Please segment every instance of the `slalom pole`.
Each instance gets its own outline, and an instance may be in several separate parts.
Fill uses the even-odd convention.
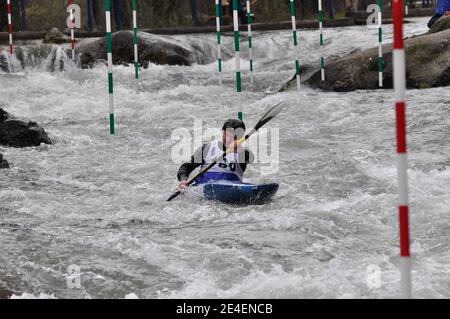
[[[241,77],[240,56],[239,31],[238,8],[238,0],[233,0],[233,15],[234,31],[235,53],[236,75],[236,88],[238,96],[239,101],[238,102],[238,119],[243,120],[242,96]]]
[[[71,37],[72,59],[74,62],[75,58],[75,42],[74,27],[72,26],[70,30],[71,32]],[[72,24],[74,21],[73,10],[70,10],[70,17]],[[67,2],[67,6],[71,5],[73,4],[73,0],[68,0]]]
[[[216,8],[216,34],[217,38],[218,56],[218,61],[217,59],[218,65],[218,70],[220,74],[222,71],[222,59],[221,40],[221,14],[220,1],[222,0],[215,0]]]
[[[222,58],[221,37],[221,3],[220,5],[221,0],[215,0],[216,10],[216,33],[217,39],[218,57],[217,61],[218,67],[220,84],[222,85],[222,76],[221,78],[222,70]]]
[[[113,83],[113,74],[112,67],[113,69],[112,50],[112,44],[111,21],[111,0],[105,0],[106,29],[107,54],[108,68],[108,76],[109,98],[109,108],[110,112],[109,113],[110,133],[112,136],[115,135],[115,123],[114,106]]]
[[[411,291],[411,269],[410,250],[409,227],[408,191],[407,172],[407,152],[406,129],[406,106],[405,102],[406,88],[405,55],[403,36],[403,0],[392,0],[392,12],[394,33],[393,54],[393,71],[395,99],[396,117],[397,143],[397,168],[399,195],[399,199],[398,208],[399,212],[401,275],[402,297],[406,299],[410,299],[412,294]]]
[[[11,14],[11,5],[10,0],[7,0],[7,5],[8,23],[9,42],[9,52],[12,56],[13,52],[13,28]]]
[[[253,86],[254,81],[253,76],[253,64],[252,35],[252,17],[250,0],[246,0],[247,14],[247,18],[248,32],[249,52],[250,72],[250,82]]]
[[[378,0],[379,11],[378,16],[378,62],[379,82],[379,87],[383,87],[383,57],[382,46],[383,42],[382,37],[382,0]]]
[[[319,21],[320,41],[320,56],[321,74],[321,81],[325,81],[325,65],[323,53],[323,19],[322,0],[318,0],[318,5]]]
[[[406,0],[405,3],[405,15],[408,15],[409,13],[409,0]]]
[[[138,38],[137,19],[137,0],[132,0],[133,19],[133,23],[134,43],[134,57],[135,73],[135,77],[137,81],[139,78],[139,67],[138,62],[139,64],[138,55]]]
[[[296,71],[297,89],[299,92],[300,88],[300,68],[299,59],[298,44],[298,40],[296,24],[296,15],[295,4],[295,0],[290,0],[290,8],[292,23],[293,38],[294,46],[295,63]]]

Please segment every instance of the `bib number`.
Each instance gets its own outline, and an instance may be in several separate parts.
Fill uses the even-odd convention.
[[[226,163],[219,163],[218,166],[223,169],[227,169],[229,166],[230,171],[235,172],[237,167],[236,164],[237,163],[232,162],[228,164]]]

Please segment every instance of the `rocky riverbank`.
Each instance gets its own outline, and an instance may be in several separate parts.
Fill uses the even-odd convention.
[[[428,33],[405,39],[406,63],[406,80],[407,88],[413,89],[445,86],[450,85],[450,17],[442,17]],[[316,70],[305,82],[313,88],[317,88],[327,91],[347,92],[362,89],[378,89],[378,48],[373,48],[361,51],[356,51],[346,56],[330,58],[325,64],[326,81],[321,81],[320,70]],[[392,43],[383,46],[383,68],[384,88],[393,88],[392,62]],[[295,89],[295,78],[285,85],[282,90]]]

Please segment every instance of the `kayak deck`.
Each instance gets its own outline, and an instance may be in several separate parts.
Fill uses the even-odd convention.
[[[204,185],[203,188],[204,197],[209,200],[215,200],[231,204],[264,204],[271,200],[277,192],[279,188],[279,184],[274,183],[255,185],[257,184],[222,182],[216,182],[214,183],[209,183]]]

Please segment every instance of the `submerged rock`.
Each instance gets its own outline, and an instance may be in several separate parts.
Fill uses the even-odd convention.
[[[52,144],[52,142],[43,128],[39,127],[37,123],[26,120],[21,120],[12,116],[2,109],[0,107],[0,145],[3,145],[13,147],[23,147],[38,146],[42,143],[48,144]]]
[[[9,65],[7,60],[5,56],[1,54],[0,55],[0,70],[4,72],[9,72]]]
[[[192,49],[175,39],[165,36],[161,36],[142,32],[138,34],[139,54],[139,62],[141,66],[148,67],[149,62],[162,65],[192,65],[195,61],[195,56]],[[134,50],[133,33],[130,31],[122,31],[112,34],[113,64],[130,64],[134,63]],[[89,68],[94,66],[97,62],[106,60],[106,38],[102,38],[92,42],[86,41],[80,43],[77,49],[80,55],[80,60],[82,68]]]
[[[9,163],[5,160],[7,159],[4,159],[2,154],[0,152],[0,169],[3,169],[10,168]]]
[[[424,88],[446,86],[450,84],[450,30],[446,30],[441,32],[430,34],[426,34],[411,38],[405,39],[406,59],[406,83],[408,88]],[[319,69],[306,81],[314,88],[318,88],[329,91],[339,91],[343,92],[361,89],[378,89],[378,48],[373,48],[367,50],[355,52],[343,57],[329,59],[326,64],[326,80],[322,83]],[[383,46],[383,55],[384,63],[383,68],[384,88],[393,88],[392,63],[392,44]],[[296,85],[290,81],[289,88],[291,89]]]

